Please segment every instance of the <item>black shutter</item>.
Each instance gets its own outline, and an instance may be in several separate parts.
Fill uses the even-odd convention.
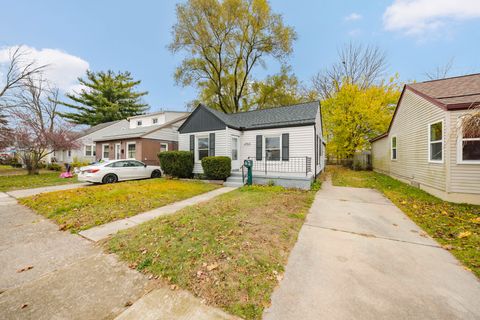
[[[192,153],[193,157],[194,159],[195,157],[194,153],[195,151],[195,137],[194,135],[190,135],[190,152]]]
[[[215,156],[215,133],[210,133],[209,136],[209,156]]]
[[[284,133],[283,135],[282,133],[282,160],[285,161],[289,161],[289,135],[288,133]]]
[[[256,159],[257,161],[261,161],[262,159],[262,153],[263,149],[262,144],[263,139],[262,135],[257,135],[256,138]]]

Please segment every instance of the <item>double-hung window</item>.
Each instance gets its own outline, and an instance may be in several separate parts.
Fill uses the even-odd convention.
[[[85,156],[92,156],[93,154],[93,146],[91,145],[85,145]]]
[[[131,159],[135,159],[136,157],[136,143],[134,142],[132,143],[127,143],[127,158]]]
[[[168,151],[168,143],[160,143],[160,152],[164,152]]]
[[[109,144],[103,144],[102,147],[102,154],[103,152],[102,157],[104,159],[109,159]]]
[[[158,118],[152,118],[152,124],[158,124]]]
[[[199,161],[208,156],[209,154],[209,137],[207,136],[203,137],[198,137],[198,159]]]
[[[276,136],[274,137],[265,137],[265,148],[266,160],[273,161],[279,161],[281,157],[281,149],[280,140],[281,142],[280,136]]]
[[[459,163],[480,163],[480,116],[469,116],[463,119],[462,118],[461,132],[459,138],[458,149],[458,153]]]
[[[397,137],[395,136],[394,135],[391,139],[391,160],[396,160],[397,158]]]
[[[429,130],[428,134],[429,142],[428,140],[429,160],[430,162],[443,163],[443,121],[438,122],[429,124]]]

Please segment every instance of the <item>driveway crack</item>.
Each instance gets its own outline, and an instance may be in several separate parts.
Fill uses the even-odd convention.
[[[438,245],[428,244],[417,242],[386,237],[374,235],[375,234],[357,232],[346,230],[339,229],[328,227],[324,227],[307,223],[303,224],[310,227],[311,227],[323,229],[333,231],[347,233],[359,236],[370,238],[376,238],[391,241],[406,243],[416,245],[438,248],[442,249],[442,247]]]

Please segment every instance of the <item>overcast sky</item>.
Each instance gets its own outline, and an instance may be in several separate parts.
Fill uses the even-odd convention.
[[[38,62],[50,64],[48,77],[63,90],[75,90],[76,78],[83,75],[86,69],[101,70],[130,71],[136,79],[142,80],[141,89],[149,91],[149,95],[145,98],[153,111],[160,109],[183,110],[186,104],[195,97],[195,89],[176,86],[172,74],[181,57],[172,55],[166,47],[171,40],[171,27],[175,22],[175,1],[154,1],[84,0],[80,1],[48,0],[37,1],[14,0],[0,0],[0,64],[6,60],[6,53],[9,47],[21,44],[29,47],[32,55]],[[425,81],[425,73],[454,59],[451,75],[480,72],[480,0],[344,0],[340,1],[296,0],[270,0],[273,11],[282,14],[286,23],[294,27],[298,35],[298,40],[294,45],[294,54],[289,61],[300,80],[307,82],[314,73],[335,61],[338,48],[350,41],[365,44],[374,44],[386,51],[391,75],[398,72],[402,81]],[[274,64],[269,64],[267,69],[259,73],[270,74],[279,71]]]

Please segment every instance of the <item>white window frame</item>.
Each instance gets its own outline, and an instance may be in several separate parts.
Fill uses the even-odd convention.
[[[152,118],[152,124],[158,124],[158,118]]]
[[[110,159],[110,145],[108,144],[102,144],[102,159]],[[109,147],[108,148],[108,157],[105,157],[105,146]]]
[[[230,150],[230,157],[232,161],[238,161],[240,157],[240,137],[236,135],[231,135],[230,138],[230,145],[231,143]],[[237,159],[234,160],[233,157],[233,153],[234,147],[237,152]],[[235,145],[233,145],[233,139],[237,139],[235,140],[237,141]]]
[[[263,139],[263,155],[266,161],[282,161],[282,134],[276,134],[274,135],[265,135]],[[266,139],[268,138],[279,138],[279,152],[280,150],[279,160],[267,160],[266,150],[267,152]]]
[[[390,147],[391,159],[392,161],[396,161],[398,158],[398,139],[396,135],[395,135],[391,137],[390,142]],[[393,147],[393,140],[395,137],[395,147]],[[395,159],[393,156],[393,151],[395,148]]]
[[[431,163],[444,163],[444,135],[445,137],[444,130],[444,119],[437,121],[428,124],[428,162]],[[443,124],[442,125],[442,138],[441,140],[431,141],[431,126],[439,123]],[[440,141],[442,146],[441,149],[441,153],[442,159],[440,160],[432,160],[431,157],[431,144],[434,143],[439,143]]]
[[[136,161],[137,150],[136,146],[136,142],[135,141],[131,141],[126,143],[126,159],[131,160],[135,159]],[[129,152],[130,154],[129,147],[130,145],[134,145],[135,147],[135,157],[131,158]]]
[[[457,164],[480,164],[480,160],[463,160],[463,141],[480,141],[480,138],[468,138],[464,139],[463,136],[463,121],[464,117],[460,116],[458,120],[459,122],[457,140]]]
[[[87,158],[87,156],[89,157],[94,156],[93,154],[93,150],[94,146],[89,144],[87,146],[86,144],[84,150],[84,154]],[[90,155],[87,154],[87,148],[90,147]]]
[[[168,143],[160,143],[160,151],[162,148],[162,146],[165,146],[165,151],[168,151],[169,150],[168,145]]]
[[[205,135],[201,135],[194,137],[196,138],[195,148],[195,156],[196,162],[201,162],[201,160],[199,156],[199,150],[205,150],[203,149],[199,149],[199,145],[198,140],[206,138],[207,140],[207,156],[210,156],[210,145],[209,134]]]

